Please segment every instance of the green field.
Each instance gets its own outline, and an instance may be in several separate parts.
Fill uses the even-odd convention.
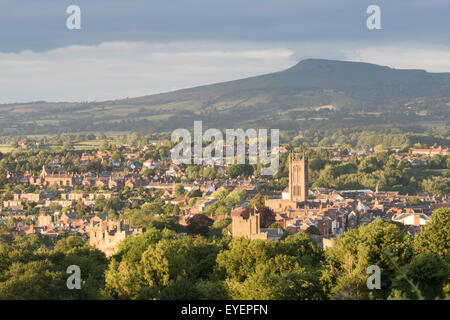
[[[429,169],[419,168],[413,167],[412,170],[413,174],[412,174],[416,179],[420,179],[421,180],[426,179],[432,176],[441,176],[445,177],[450,175],[450,169]]]
[[[74,146],[75,150],[91,150],[98,149],[102,141],[98,140],[93,140],[95,141],[88,141],[77,143]],[[111,143],[110,139],[109,142],[110,143]]]
[[[78,151],[82,151],[97,150],[103,141],[99,140],[93,140],[91,141],[86,141],[75,143],[74,144],[74,150]],[[51,144],[40,147],[39,150],[54,151],[58,151],[62,148],[62,144],[58,144],[54,143],[56,144]],[[0,144],[0,152],[3,153],[8,153],[14,150],[14,148],[9,144]],[[110,143],[117,143],[117,139],[108,139],[109,144]]]
[[[13,149],[10,144],[0,144],[0,152],[5,153],[12,151]]]
[[[205,127],[222,129],[229,128],[261,128],[266,127],[288,131],[334,129],[360,128],[364,130],[369,126],[378,126],[378,130],[387,131],[392,128],[403,133],[411,132],[422,133],[427,127],[440,132],[445,131],[448,122],[450,99],[449,91],[450,79],[447,73],[419,73],[414,70],[399,70],[367,63],[316,59],[307,59],[288,69],[279,72],[154,95],[99,102],[38,102],[7,104],[0,104],[0,136],[17,136],[55,134],[63,133],[101,132],[105,133],[113,128],[116,132],[166,133],[179,128],[191,127],[194,121],[202,120]],[[315,107],[332,104],[337,110],[332,111],[320,110],[316,112]]]

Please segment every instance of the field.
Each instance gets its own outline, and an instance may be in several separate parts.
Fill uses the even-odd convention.
[[[10,146],[12,145],[6,144],[0,144],[0,152],[3,153],[7,153],[13,150],[14,149]]]
[[[195,120],[202,120],[205,127],[222,129],[231,128],[270,128],[296,132],[300,130],[329,128],[343,129],[359,127],[364,129],[368,126],[377,125],[379,130],[388,131],[392,128],[406,127],[401,133],[411,132],[410,127],[416,128],[413,132],[421,133],[428,128],[439,132],[447,130],[450,100],[449,92],[450,78],[448,73],[418,73],[413,70],[398,70],[372,64],[315,59],[307,59],[288,69],[279,72],[243,79],[154,95],[99,102],[33,102],[0,105],[0,136],[18,136],[85,132],[132,131],[143,133],[166,133],[178,128],[191,128]],[[316,110],[316,106],[333,105],[337,110]]]
[[[91,141],[86,141],[75,143],[74,144],[74,150],[78,151],[82,151],[97,150],[103,141],[99,140],[89,140]],[[57,144],[53,143],[55,144],[51,144],[40,147],[39,150],[54,151],[58,151],[62,148],[62,144]],[[0,144],[0,152],[3,153],[8,153],[14,150],[14,148],[9,144]],[[113,139],[108,139],[108,143],[117,143],[117,140]]]

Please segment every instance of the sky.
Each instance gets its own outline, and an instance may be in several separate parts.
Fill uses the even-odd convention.
[[[397,68],[423,69],[432,72],[450,72],[450,0],[444,0],[236,0],[69,0],[0,0],[0,103],[39,101],[98,101],[140,96],[241,78],[283,70],[307,58],[319,58],[369,62]],[[81,8],[81,30],[70,30],[66,28],[67,7],[74,4]],[[369,30],[366,25],[368,5],[377,4],[381,10],[381,30]]]

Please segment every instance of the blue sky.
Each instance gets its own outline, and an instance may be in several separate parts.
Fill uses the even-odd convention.
[[[337,0],[229,0],[225,1],[209,0],[74,0],[70,1],[52,0],[0,0],[0,103],[40,100],[55,101],[74,101],[101,100],[144,95],[239,78],[281,70],[305,58],[322,58],[373,62],[398,68],[417,68],[435,72],[450,72],[450,0],[399,0],[393,1]],[[367,30],[366,25],[366,7],[375,3],[381,7],[381,30]],[[66,9],[71,3],[81,7],[81,30],[68,30],[65,24],[67,17]]]

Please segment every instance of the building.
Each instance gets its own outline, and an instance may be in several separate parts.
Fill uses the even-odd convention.
[[[13,196],[14,197],[13,200],[16,201],[36,202],[39,202],[44,199],[43,191],[38,193],[14,193]]]
[[[29,183],[33,185],[39,185],[46,186],[57,185],[63,187],[74,187],[75,183],[75,178],[74,174],[61,173],[55,174],[48,174],[45,166],[43,166],[42,171],[39,177],[38,178],[34,177],[30,177]]]
[[[53,218],[51,215],[44,213],[42,213],[38,215],[36,227],[49,227],[53,225]]]
[[[430,221],[430,217],[422,213],[417,213],[413,211],[415,210],[408,210],[408,211],[399,215],[395,216],[392,217],[392,221],[399,222],[407,226],[422,226],[429,222]]]
[[[411,154],[416,155],[423,155],[421,154],[430,155],[435,155],[439,154],[444,155],[450,155],[450,151],[448,147],[444,147],[440,146],[438,147],[434,147],[427,149],[425,149],[411,148]]]
[[[135,229],[130,227],[128,221],[107,221],[105,217],[95,216],[90,220],[89,231],[89,241],[90,245],[95,247],[101,251],[104,252],[107,257],[111,256],[117,252],[120,242],[129,236],[135,236],[142,233],[142,229]]]
[[[289,156],[289,185],[287,189],[283,191],[281,199],[268,199],[265,201],[265,205],[276,212],[282,213],[288,210],[293,210],[307,205],[309,189],[308,184],[308,160],[305,155],[301,156],[297,153],[291,153]]]
[[[296,153],[291,153],[289,156],[289,201],[305,202],[307,201],[308,193],[308,161],[305,155],[301,156]]]
[[[231,213],[232,219],[232,237],[243,237],[249,239],[259,239],[268,240],[268,233],[260,231],[260,213],[254,210],[250,213],[248,219],[245,219],[241,214],[244,210],[240,209],[235,211]]]
[[[234,210],[231,214],[232,220],[232,237],[243,237],[252,240],[258,239],[262,240],[266,240],[277,241],[281,238],[284,233],[282,229],[274,228],[260,228],[260,214],[257,210],[253,210],[249,214],[248,218],[244,218],[241,214],[243,213],[245,209],[242,208]],[[223,217],[227,219],[227,216]]]

